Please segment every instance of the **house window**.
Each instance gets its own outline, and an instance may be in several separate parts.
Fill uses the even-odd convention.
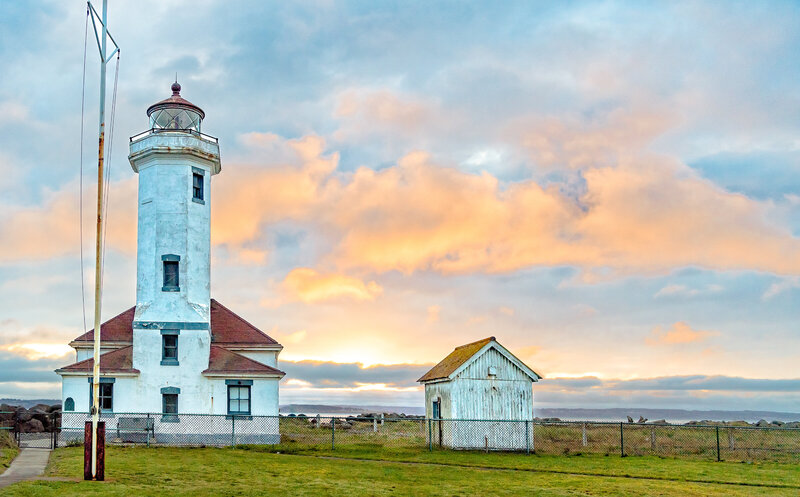
[[[69,397],[65,400],[63,409],[66,413],[66,411],[74,411],[75,409],[75,403],[73,397]]]
[[[497,372],[497,368],[494,366],[489,366],[488,369],[488,377],[491,378],[496,378]]]
[[[432,406],[432,418],[435,419],[440,419],[441,417],[441,401],[442,400],[438,399],[433,401]]]
[[[162,398],[162,422],[178,422],[178,397],[181,389],[174,387],[165,387],[161,388]]]
[[[228,385],[228,415],[251,415],[250,398],[251,389],[250,385]]]
[[[104,377],[100,378],[99,393],[99,403],[101,411],[113,411],[113,389],[115,381],[115,378]],[[93,385],[92,378],[88,377],[89,387],[89,403],[90,409],[93,405]]]
[[[204,203],[204,179],[203,175],[197,172],[193,172],[193,195],[192,200],[199,203]]]
[[[161,365],[179,365],[178,356],[178,342],[179,330],[162,330],[162,356]]]
[[[179,291],[179,266],[180,256],[169,254],[162,256],[163,266],[163,284],[162,291]]]
[[[113,411],[113,391],[114,383],[101,383],[100,386],[99,400],[100,406],[102,410]]]

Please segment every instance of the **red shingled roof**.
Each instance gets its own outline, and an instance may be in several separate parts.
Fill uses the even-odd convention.
[[[212,343],[222,346],[251,346],[278,345],[278,342],[273,339],[215,300],[211,298],[211,321]]]
[[[211,298],[211,324],[212,342],[223,347],[259,347],[267,345],[280,345],[276,341],[215,300]],[[101,325],[101,342],[132,342],[132,329],[135,307],[133,307],[107,321]],[[83,342],[91,342],[94,338],[94,331],[92,330],[74,339],[74,341]]]
[[[210,351],[209,366],[202,374],[214,373],[212,374],[276,374],[282,376],[286,374],[275,368],[266,365],[216,345],[212,345]]]
[[[132,358],[133,346],[127,346],[122,348],[105,353],[100,356],[100,369],[101,373],[133,373],[138,374],[140,371],[132,367]],[[55,371],[59,373],[64,372],[83,372],[92,373],[94,365],[94,359],[90,358],[67,366]]]
[[[101,325],[101,342],[132,342],[132,324],[136,307],[132,307],[107,321]],[[88,341],[90,342],[94,340],[94,331],[93,329],[74,339],[74,341]]]

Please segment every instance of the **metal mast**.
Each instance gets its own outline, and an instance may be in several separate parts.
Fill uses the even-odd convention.
[[[99,120],[98,171],[96,237],[94,317],[93,383],[92,388],[92,437],[91,458],[92,478],[97,475],[97,429],[99,420],[100,408],[99,396],[100,390],[100,369],[101,315],[103,264],[103,217],[104,211],[103,192],[105,176],[104,171],[105,125],[106,75],[106,67],[109,60],[119,52],[119,47],[107,31],[107,0],[103,0],[102,11],[102,17],[98,15],[92,4],[88,2],[91,17],[100,52],[100,87]],[[106,56],[108,38],[114,43],[115,49],[110,56]],[[95,17],[100,17],[101,33],[98,39]]]

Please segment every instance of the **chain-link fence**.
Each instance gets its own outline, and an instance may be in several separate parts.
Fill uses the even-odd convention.
[[[60,411],[52,412],[47,412],[39,410],[28,410],[24,408],[18,411],[0,411],[0,434],[7,433],[19,447],[54,448],[57,442],[57,434],[60,424]]]
[[[386,449],[502,451],[544,454],[597,454],[623,456],[649,455],[738,461],[769,460],[800,462],[800,429],[794,428],[711,425],[685,425],[597,422],[426,419],[411,417],[392,418],[346,417],[264,416],[132,413],[102,413],[101,420],[106,422],[106,443],[181,446],[232,446],[253,444],[271,446],[278,450],[327,449],[334,450],[348,448],[363,450]],[[89,414],[69,412],[63,414],[61,427],[57,431],[53,445],[82,444],[85,421],[90,419]]]

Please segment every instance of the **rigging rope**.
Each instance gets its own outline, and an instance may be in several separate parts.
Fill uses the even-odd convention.
[[[105,258],[106,240],[106,234],[108,223],[108,199],[110,187],[110,181],[113,145],[115,117],[115,112],[117,97],[119,67],[120,53],[118,49],[117,53],[115,73],[110,120],[109,133],[107,162],[104,194],[103,216],[105,223],[103,227],[103,239],[101,265],[101,282],[104,277]]]
[[[87,6],[85,25],[84,49],[83,58],[82,94],[81,103],[80,147],[79,209],[80,248],[80,268],[81,290],[82,309],[83,319],[83,332],[87,331],[85,293],[84,259],[83,236],[83,153],[84,131],[85,98],[86,74],[86,62],[88,29],[88,23],[90,12],[88,5]]]

